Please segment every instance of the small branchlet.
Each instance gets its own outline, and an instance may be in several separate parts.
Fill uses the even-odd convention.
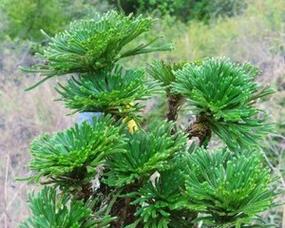
[[[263,87],[254,81],[259,71],[250,64],[237,64],[226,58],[208,58],[203,61],[187,64],[181,69],[175,72],[176,76],[176,81],[172,86],[177,93],[185,96],[187,105],[193,110],[197,117],[198,130],[202,132],[202,138],[210,136],[209,132],[211,131],[221,138],[230,149],[237,149],[248,148],[258,144],[258,140],[262,139],[264,135],[270,131],[270,126],[266,123],[265,119],[259,118],[260,110],[254,104],[257,100],[266,96],[272,93],[272,89]]]
[[[210,128],[208,125],[207,121],[207,117],[206,117],[202,115],[198,116],[196,121],[190,124],[186,131],[188,134],[189,139],[191,139],[193,137],[197,137],[199,140],[199,146],[207,147],[209,142],[211,138],[212,133]]]

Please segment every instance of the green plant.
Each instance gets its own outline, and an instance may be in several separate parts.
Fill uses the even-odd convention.
[[[125,142],[125,138],[120,132],[120,128],[113,126],[113,122],[110,116],[106,116],[94,121],[92,125],[88,124],[85,122],[80,126],[77,125],[63,132],[57,133],[51,136],[46,134],[42,135],[34,140],[32,143],[31,150],[32,159],[30,165],[30,169],[36,172],[36,176],[32,178],[38,180],[45,178],[50,179],[49,183],[54,183],[63,187],[76,187],[80,188],[91,180],[96,172],[96,167],[100,165],[105,158],[112,153],[118,153],[124,150],[123,146]]]
[[[252,218],[258,213],[271,206],[274,196],[274,192],[270,189],[268,184],[271,180],[269,169],[265,169],[261,162],[260,155],[254,151],[233,154],[226,150],[221,150],[211,154],[207,151],[203,149],[199,149],[188,159],[188,171],[185,176],[186,182],[186,191],[189,196],[191,203],[195,205],[196,210],[207,215],[200,219],[212,225],[223,226],[241,225],[250,222]]]
[[[171,132],[173,127],[170,123],[158,123],[153,125],[151,130],[147,133],[143,131],[137,131],[130,135],[126,149],[126,151],[109,157],[107,160],[107,166],[110,170],[106,173],[107,179],[104,181],[110,186],[115,186],[120,187],[134,182],[139,179],[146,178],[152,173],[156,171],[161,171],[168,168],[167,161],[186,146],[186,137],[180,132],[172,135]]]
[[[144,18],[141,16],[134,18],[130,16],[126,17],[114,11],[110,11],[101,17],[99,15],[94,19],[83,20],[72,22],[67,30],[58,34],[53,38],[49,37],[50,42],[47,48],[44,49],[40,55],[41,59],[47,60],[47,64],[38,65],[34,68],[27,70],[33,72],[39,72],[45,77],[40,83],[56,75],[62,75],[70,73],[90,73],[88,74],[96,73],[101,70],[112,69],[117,61],[123,58],[135,55],[158,51],[169,50],[172,46],[168,44],[157,46],[150,46],[158,39],[156,38],[145,44],[141,44],[135,47],[124,49],[124,47],[143,33],[150,29],[153,21],[151,18]]]
[[[51,0],[47,1],[43,0],[23,0],[19,1],[15,0],[0,0],[0,9],[6,17],[7,24],[4,29],[4,33],[8,35],[13,39],[18,39],[22,40],[29,39],[35,41],[41,41],[44,37],[40,30],[42,29],[48,33],[53,35],[58,32],[62,30],[67,23],[71,20],[77,19],[83,17],[87,14],[87,7],[91,5],[83,2],[84,1],[78,0],[72,1],[72,2],[64,0],[56,1],[58,0]]]
[[[204,0],[146,0],[124,0],[126,1],[109,0],[109,3],[114,5],[128,14],[131,13],[155,13],[161,15],[168,14],[177,18],[183,21],[186,21],[192,19],[196,19],[208,22],[212,18],[217,18],[221,16],[233,16],[241,13],[246,6],[245,1],[235,0],[210,0],[212,1]]]
[[[111,217],[103,215],[102,211],[93,212],[92,207],[96,201],[85,203],[74,199],[71,199],[69,195],[64,193],[58,196],[56,189],[47,187],[44,187],[38,195],[31,194],[29,201],[30,205],[33,215],[19,227],[27,228],[32,227],[41,227],[46,228],[50,227],[75,228],[84,227],[82,228],[93,227],[108,227],[108,223],[113,220]],[[98,215],[103,217],[97,217]]]
[[[184,63],[169,64],[162,61],[155,61],[149,66],[148,73],[157,81],[161,83],[163,87],[166,92],[166,94],[168,102],[168,108],[167,119],[171,121],[176,121],[177,119],[177,114],[180,107],[183,101],[183,96],[180,95],[182,94],[177,93],[171,89],[171,85],[176,81],[176,76],[173,72],[180,69],[184,67]]]
[[[47,223],[55,227],[65,227],[62,223],[93,227],[195,227],[201,221],[204,227],[239,227],[253,224],[258,213],[264,211],[274,205],[273,201],[277,192],[270,190],[273,181],[268,170],[264,167],[258,142],[269,129],[264,119],[258,120],[259,110],[254,106],[258,99],[269,95],[272,91],[257,84],[254,80],[259,71],[250,64],[237,64],[225,58],[208,58],[197,62],[175,64],[157,61],[149,66],[147,72],[153,78],[144,77],[144,70],[127,70],[119,64],[120,58],[160,50],[166,50],[169,45],[151,48],[149,44],[122,50],[125,45],[142,33],[149,30],[153,21],[149,18],[124,16],[114,12],[110,12],[96,19],[72,23],[68,30],[50,39],[50,43],[43,49],[42,59],[46,64],[34,66],[31,71],[41,73],[45,78],[73,74],[66,83],[56,87],[66,106],[76,112],[101,112],[101,117],[94,117],[91,122],[86,121],[65,131],[48,135],[44,134],[33,141],[30,148],[32,156],[30,168],[34,173],[28,180],[50,186],[31,199],[32,216],[27,220],[30,224]],[[142,100],[164,90],[168,105],[166,120],[152,123],[143,128],[140,123],[142,119],[140,113],[143,107]],[[188,105],[196,117],[186,130],[181,128],[176,121],[179,111]],[[213,132],[218,135],[229,149],[212,150],[207,148]],[[196,137],[199,141],[199,145],[188,143],[188,138]],[[48,202],[48,208],[42,202]],[[60,220],[65,216],[67,220]]]
[[[102,71],[95,76],[91,74],[89,75],[83,75],[78,78],[73,78],[69,80],[66,86],[59,84],[58,91],[62,96],[61,100],[63,100],[68,108],[81,112],[86,111],[110,113],[118,117],[131,117],[134,119],[139,119],[138,112],[141,111],[142,106],[139,104],[130,105],[137,100],[144,100],[150,96],[155,91],[156,83],[149,82],[145,84],[145,76],[143,71],[137,70],[125,70],[117,64],[111,72]],[[94,87],[99,88],[94,91]],[[124,93],[120,92],[124,90]]]
[[[189,64],[182,69],[176,72],[177,77],[177,81],[174,85],[174,90],[179,93],[185,96],[189,104],[197,116],[197,121],[188,129],[190,134],[194,136],[199,136],[202,140],[207,142],[210,136],[209,133],[213,132],[219,136],[227,145],[231,149],[249,147],[256,144],[257,140],[265,134],[270,128],[258,115],[261,111],[257,109],[254,105],[258,99],[266,96],[272,93],[272,89],[258,85],[254,80],[259,73],[257,69],[249,64],[238,64],[232,63],[229,59],[221,58],[210,58],[201,62]]]

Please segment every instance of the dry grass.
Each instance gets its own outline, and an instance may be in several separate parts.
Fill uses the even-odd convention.
[[[21,47],[16,50],[9,48],[5,49],[1,55],[0,90],[0,135],[0,158],[0,227],[16,227],[18,223],[24,219],[28,213],[26,200],[27,198],[27,192],[30,192],[33,186],[14,180],[18,177],[28,176],[29,172],[27,167],[29,159],[28,146],[32,139],[41,133],[56,131],[63,129],[71,125],[73,121],[72,117],[66,115],[67,111],[58,102],[54,102],[56,95],[52,85],[48,83],[30,92],[25,92],[24,89],[36,80],[33,78],[28,78],[18,70],[18,66],[31,60],[27,52],[29,47]]]

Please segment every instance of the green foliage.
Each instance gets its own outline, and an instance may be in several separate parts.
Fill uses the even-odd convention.
[[[64,84],[59,84],[57,90],[66,106],[76,112],[99,112],[103,115],[98,119],[94,118],[91,124],[85,122],[62,132],[51,135],[44,135],[34,140],[31,146],[32,161],[29,168],[36,173],[31,179],[57,187],[59,192],[68,192],[71,197],[61,203],[53,203],[59,196],[45,197],[33,197],[34,204],[43,209],[41,202],[51,201],[49,205],[60,205],[60,210],[47,209],[45,213],[52,217],[71,211],[70,206],[75,199],[85,199],[81,202],[83,207],[75,209],[73,219],[80,217],[89,224],[89,218],[85,208],[91,208],[92,224],[96,227],[160,227],[183,228],[196,226],[201,219],[204,227],[240,227],[251,223],[258,213],[268,209],[272,204],[275,192],[270,190],[271,180],[268,170],[262,166],[262,161],[255,149],[258,140],[267,130],[267,126],[261,117],[262,112],[255,107],[257,100],[271,93],[270,89],[261,87],[254,81],[258,73],[256,68],[248,64],[236,64],[225,58],[212,58],[188,64],[168,64],[157,61],[150,66],[148,72],[157,82],[146,82],[143,70],[126,70],[116,63],[122,58],[158,50],[166,50],[170,46],[149,47],[154,41],[136,47],[127,45],[150,28],[153,20],[149,18],[125,16],[112,11],[99,18],[72,23],[66,31],[55,36],[44,50],[41,56],[45,64],[33,66],[31,72],[40,72],[45,78],[37,84],[51,77],[72,73],[73,76]],[[232,151],[223,150],[214,152],[188,145],[187,137],[193,137],[193,131],[182,132],[179,125],[169,120],[176,119],[181,102],[186,98],[196,117],[195,125],[201,146],[203,139],[199,134],[206,132],[209,141],[212,132],[218,135]],[[143,112],[140,101],[150,97],[156,90],[159,83],[167,91],[168,105],[167,121],[160,121],[144,128],[137,126],[136,121]],[[31,223],[42,216],[42,211],[36,209],[30,219]],[[89,207],[89,200],[94,198],[95,202]]]
[[[170,50],[172,46],[168,44],[161,46],[151,46],[157,39],[152,40],[148,43],[139,45],[136,47],[122,50],[125,46],[143,33],[149,31],[154,21],[150,18],[146,18],[139,16],[135,18],[131,16],[124,16],[114,11],[110,11],[102,16],[94,19],[76,21],[70,24],[69,28],[65,31],[56,35],[54,38],[49,38],[50,42],[43,50],[40,56],[48,64],[39,64],[30,69],[25,69],[28,71],[41,73],[45,77],[42,81],[47,79],[56,75],[62,75],[70,73],[95,73],[105,68],[111,69],[118,60],[126,57],[156,51]]]
[[[171,83],[175,82],[176,78],[176,76],[174,73],[174,71],[180,70],[184,65],[186,63],[179,63],[169,64],[162,61],[155,61],[149,66],[148,71],[149,75],[151,76],[156,80],[162,83],[162,85],[167,89],[165,90],[170,90],[171,86]]]
[[[187,193],[190,199],[191,204],[195,205],[200,207],[199,212],[207,214],[203,221],[207,221],[213,225],[228,227],[235,225],[247,224],[254,218],[256,214],[271,207],[275,193],[270,188],[271,181],[269,169],[263,167],[259,154],[254,151],[231,154],[228,150],[222,150],[211,153],[203,149],[199,149],[190,155],[188,159],[188,172],[185,173]]]
[[[79,186],[93,178],[96,173],[96,167],[103,162],[106,156],[124,151],[125,140],[124,135],[120,134],[120,127],[114,126],[114,122],[110,116],[106,116],[98,119],[94,119],[92,126],[86,122],[83,122],[82,125],[77,125],[65,131],[51,135],[44,134],[33,141],[31,147],[31,151],[32,159],[30,165],[30,169],[35,172],[36,179],[44,177],[50,179],[50,181],[58,184],[64,186],[76,185]]]
[[[32,212],[32,216],[19,227],[26,228],[48,228],[52,227],[69,228],[84,228],[99,227],[94,216],[91,209],[86,206],[83,202],[77,200],[71,199],[68,194],[57,195],[55,188],[45,187],[36,195],[32,194],[29,199],[30,207]]]
[[[43,29],[50,34],[54,34],[62,30],[69,21],[73,19],[83,17],[84,13],[83,12],[87,11],[87,4],[82,1],[77,0],[73,1],[59,0],[20,0],[22,1],[14,0],[0,0],[0,9],[2,10],[3,16],[6,16],[7,24],[5,29],[4,27],[4,32],[12,38],[29,39],[37,41],[41,41],[44,37],[39,30]]]
[[[123,70],[121,66],[116,66],[112,72],[102,71],[95,75],[93,74],[82,75],[77,78],[73,78],[68,81],[67,86],[59,85],[58,92],[62,95],[62,99],[68,108],[81,112],[85,111],[92,112],[100,112],[109,113],[117,117],[128,117],[134,119],[138,119],[138,111],[140,111],[142,107],[139,103],[135,103],[139,100],[143,100],[150,96],[155,90],[156,84],[148,82],[145,79],[144,72],[139,70]]]
[[[191,108],[197,115],[203,117],[203,122],[225,142],[229,148],[246,147],[251,146],[267,132],[268,128],[262,119],[258,119],[257,116],[260,112],[254,105],[258,99],[266,96],[272,93],[272,90],[268,88],[263,88],[254,81],[258,71],[248,63],[243,65],[234,63],[225,58],[211,58],[205,60],[200,63],[196,63],[189,64],[182,69],[176,72],[177,77],[177,81],[173,86],[175,91],[186,97]]]
[[[184,101],[183,97],[179,94],[178,94],[172,89],[172,85],[176,80],[176,76],[174,72],[175,71],[183,68],[183,67],[185,63],[180,63],[168,64],[162,61],[154,61],[150,66],[148,70],[148,72],[152,78],[161,83],[166,93],[168,108],[168,112],[166,116],[166,117],[169,121],[173,121],[177,120],[178,116],[178,111],[183,103]],[[161,111],[163,110],[158,110]]]
[[[195,1],[191,10],[191,14],[190,17],[207,22],[214,18],[225,17],[230,17],[238,15],[242,13],[246,7],[246,1],[242,0],[214,0],[210,1],[206,0],[201,0],[199,1]]]
[[[138,217],[138,221],[142,221],[145,227],[191,227],[193,224],[184,217],[186,215],[191,216],[192,208],[188,201],[187,197],[182,195],[182,192],[184,188],[184,176],[180,166],[182,164],[178,164],[171,166],[171,169],[160,172],[157,178],[149,181],[136,192],[129,194],[135,200],[131,203],[134,205],[139,205],[135,215]]]
[[[153,125],[150,131],[146,132],[142,130],[137,131],[133,134],[129,135],[128,143],[126,144],[125,151],[121,153],[113,154],[109,156],[107,166],[109,169],[105,182],[111,186],[118,186],[120,187],[134,182],[137,180],[142,180],[149,177],[156,171],[167,169],[169,159],[172,157],[186,146],[186,137],[181,131],[175,134],[171,134],[174,125],[166,122],[162,123],[161,122]]]
[[[174,16],[183,21],[186,21],[192,19],[196,19],[200,20],[207,21],[211,18],[216,18],[220,16],[233,16],[243,12],[243,10],[246,6],[245,1],[241,0],[203,0],[139,0],[126,0],[122,1],[110,0],[108,1],[112,4],[117,4],[117,8],[121,8],[128,14],[133,12],[136,13],[157,13],[161,15],[168,14]]]

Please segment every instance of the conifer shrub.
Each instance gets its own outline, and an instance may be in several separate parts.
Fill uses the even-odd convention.
[[[275,180],[262,160],[260,142],[271,129],[263,110],[259,110],[256,106],[257,102],[272,93],[271,89],[258,84],[255,80],[260,71],[252,65],[236,63],[226,58],[206,58],[196,62],[169,63],[157,60],[145,69],[127,69],[121,64],[120,59],[149,52],[170,50],[172,45],[154,40],[135,46],[130,44],[142,34],[150,30],[153,22],[151,18],[127,16],[111,11],[95,19],[73,22],[67,30],[51,38],[39,55],[42,63],[24,71],[39,73],[43,78],[29,89],[33,88],[53,77],[66,77],[68,81],[56,85],[60,100],[74,113],[95,112],[101,115],[94,115],[92,121],[86,121],[61,132],[41,135],[32,142],[30,147],[31,159],[29,167],[33,173],[28,180],[44,187],[37,194],[32,193],[29,200],[32,215],[20,226],[25,227],[165,227],[197,227],[199,223],[204,227],[245,227],[262,223],[257,215],[275,205],[276,192],[272,187]],[[145,100],[158,93],[166,93],[168,110],[163,121],[154,121],[146,126],[142,125]],[[181,109],[191,110],[195,117],[187,126],[181,126],[176,122]],[[214,137],[221,139],[220,148],[214,148],[211,143]]]

